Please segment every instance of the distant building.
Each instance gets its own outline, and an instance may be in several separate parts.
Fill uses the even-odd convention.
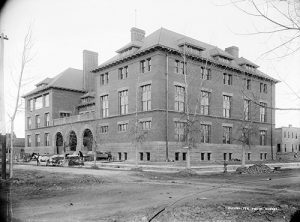
[[[292,125],[287,126],[289,127],[285,127],[277,128],[275,130],[276,138],[276,142],[277,152],[280,153],[295,152],[299,152],[300,150],[300,128],[294,127],[292,127]]]
[[[14,156],[17,158],[21,158],[25,152],[25,138],[17,138],[15,134],[13,134],[14,140],[13,138],[14,144],[13,142],[14,152]],[[6,148],[7,152],[10,152],[11,142],[11,134],[6,134]]]
[[[210,162],[234,159],[241,159],[241,142],[237,139],[242,136],[243,128],[251,127],[255,130],[247,147],[246,160],[261,160],[270,159],[274,149],[274,109],[275,95],[275,85],[278,81],[259,71],[257,65],[239,55],[239,47],[233,46],[222,49],[162,28],[145,37],[145,31],[135,28],[131,28],[131,42],[116,51],[117,55],[98,66],[98,53],[83,50],[83,71],[70,68],[53,78],[47,78],[36,85],[36,89],[24,95],[26,103],[26,152],[53,153],[71,152],[81,150],[87,152],[94,150],[101,151],[111,151],[115,159],[124,160],[134,160],[136,156],[135,147],[132,142],[134,137],[133,132],[137,119],[140,132],[145,133],[145,139],[138,147],[138,157],[140,161],[163,161],[167,159],[177,161],[186,161],[186,156],[184,132],[187,120],[182,117],[188,104],[197,122],[199,131],[195,138],[195,144],[191,151],[192,161],[205,161]]]

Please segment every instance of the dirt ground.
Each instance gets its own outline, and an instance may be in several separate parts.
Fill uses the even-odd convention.
[[[127,221],[214,221],[290,221],[291,215],[300,209],[300,170],[283,170],[275,173],[256,175],[242,175],[234,173],[205,175],[195,175],[184,172],[178,173],[169,173],[91,169],[33,166],[16,166],[14,179],[7,182],[1,182],[1,197],[9,201],[8,208],[12,221]]]

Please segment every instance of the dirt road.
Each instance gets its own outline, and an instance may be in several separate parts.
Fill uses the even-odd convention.
[[[300,208],[300,170],[287,170],[272,174],[264,175],[240,175],[236,174],[198,175],[192,175],[181,173],[162,173],[109,170],[100,170],[73,168],[55,167],[16,166],[16,178],[9,184],[12,207],[12,216],[18,221],[159,221],[211,221],[215,220],[238,221],[288,221],[292,213]]]

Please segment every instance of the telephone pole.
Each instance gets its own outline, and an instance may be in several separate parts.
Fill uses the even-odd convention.
[[[4,93],[4,40],[8,40],[7,36],[2,33],[1,32],[0,39],[0,146],[2,150],[2,169],[1,173],[3,179],[6,179],[6,132],[5,113]]]

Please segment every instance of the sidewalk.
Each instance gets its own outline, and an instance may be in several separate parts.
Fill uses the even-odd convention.
[[[164,172],[177,172],[186,169],[186,165],[183,163],[180,165],[176,163],[172,162],[151,162],[149,163],[139,163],[137,168],[141,168],[143,171]],[[136,166],[135,163],[121,162],[104,162],[96,161],[96,165],[99,169],[122,170],[131,170],[137,167]],[[198,164],[194,167],[192,163],[190,168],[200,174],[205,173],[219,173],[224,171],[224,164]],[[300,168],[300,162],[285,162],[287,163],[279,162],[275,162],[271,163],[263,163],[268,166],[272,169],[275,167],[279,167],[282,169],[291,169]],[[233,172],[242,165],[239,163],[235,163],[233,164],[227,164],[227,172]],[[94,165],[94,161],[86,161],[81,168],[90,168]],[[27,163],[21,162],[15,164],[22,165],[36,165],[36,161],[32,161]],[[247,168],[248,167],[256,163],[252,163],[250,164],[246,164]]]

